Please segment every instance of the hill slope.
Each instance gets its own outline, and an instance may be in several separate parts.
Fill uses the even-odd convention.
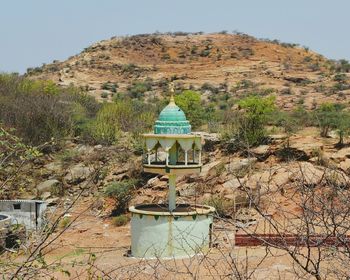
[[[138,90],[146,96],[153,96],[161,94],[166,88],[169,81],[176,80],[176,85],[179,89],[193,88],[202,90],[204,98],[221,92],[237,98],[246,92],[256,92],[262,94],[276,94],[279,107],[289,110],[299,104],[303,104],[310,109],[315,108],[320,103],[328,101],[345,101],[347,96],[350,92],[346,87],[339,87],[338,82],[334,80],[333,63],[320,55],[292,44],[280,43],[276,41],[259,40],[247,35],[217,34],[161,34],[139,35],[128,37],[113,38],[96,43],[77,55],[71,57],[63,62],[54,61],[54,63],[28,70],[27,75],[34,78],[51,79],[61,85],[73,84],[85,88],[98,99],[111,97],[108,93],[117,91],[123,93],[132,92],[132,87],[138,82],[148,81],[148,87]]]

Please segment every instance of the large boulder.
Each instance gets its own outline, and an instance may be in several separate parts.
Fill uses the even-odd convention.
[[[338,166],[339,166],[340,169],[347,173],[349,173],[350,171],[350,159],[346,158],[348,159],[344,159],[346,160],[340,162]]]
[[[325,168],[317,167],[308,162],[300,162],[300,163],[292,167],[291,168],[289,177],[290,181],[303,184],[303,185],[311,187],[315,187],[316,185],[320,184],[324,177],[325,172]]]
[[[334,153],[330,155],[330,159],[334,160],[336,162],[340,162],[349,158],[350,158],[350,147],[345,148],[341,149]]]
[[[52,179],[41,182],[38,186],[37,184],[37,190],[39,194],[42,194],[46,192],[56,192],[56,189],[60,187],[61,184],[60,181],[59,181],[55,179]]]
[[[248,189],[259,191],[259,193],[264,194],[268,193],[275,192],[279,190],[289,182],[289,175],[288,170],[284,167],[279,165],[265,170],[258,171],[253,174],[247,178],[245,185]]]
[[[80,163],[70,168],[69,169],[65,177],[64,178],[67,183],[73,184],[77,184],[85,180],[93,173],[94,169],[91,167],[85,166],[84,164]]]
[[[227,164],[226,168],[228,172],[236,173],[245,169],[248,168],[252,167],[257,161],[257,158],[253,157],[249,158],[239,159],[235,159],[233,160]]]

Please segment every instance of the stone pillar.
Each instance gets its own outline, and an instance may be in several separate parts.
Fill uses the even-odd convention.
[[[176,189],[175,185],[176,179],[176,175],[174,174],[170,174],[169,177],[169,183],[168,181],[169,187],[169,192],[168,196],[169,204],[169,210],[170,212],[174,210],[176,207]]]

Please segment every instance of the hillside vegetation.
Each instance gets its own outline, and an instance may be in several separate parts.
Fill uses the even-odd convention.
[[[101,100],[110,100],[117,95],[152,101],[161,97],[169,82],[174,81],[178,90],[193,89],[201,92],[201,99],[220,108],[232,107],[236,99],[242,98],[245,94],[254,92],[260,95],[276,95],[277,105],[285,110],[291,110],[302,104],[308,109],[313,109],[323,102],[348,102],[348,97],[350,92],[347,73],[350,69],[350,64],[344,60],[335,62],[296,44],[282,43],[276,40],[260,40],[244,34],[227,34],[223,32],[217,34],[185,33],[179,33],[139,35],[127,37],[116,37],[96,43],[74,56],[63,62],[55,61],[50,64],[28,70],[27,75],[32,78],[49,79],[60,85],[68,86],[72,84],[87,90],[89,94]]]

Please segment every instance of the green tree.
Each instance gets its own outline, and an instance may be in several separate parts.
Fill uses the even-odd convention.
[[[240,121],[238,130],[239,134],[238,137],[240,142],[249,146],[253,146],[261,144],[266,138],[266,131],[264,127],[267,123],[268,117],[271,113],[275,111],[275,97],[273,96],[262,98],[258,96],[250,96],[238,101],[239,108],[243,110],[243,114]]]
[[[320,128],[320,136],[323,137],[327,137],[330,129],[335,128],[337,122],[338,114],[343,108],[340,106],[336,104],[332,103],[323,103],[316,111],[316,119]]]
[[[190,122],[193,127],[198,127],[203,123],[204,113],[203,106],[202,108],[201,102],[201,98],[200,93],[190,90],[186,90],[181,93],[181,94],[176,96],[175,99],[177,105],[185,112],[186,116]]]
[[[320,133],[321,137],[327,137],[330,129],[335,129],[339,136],[339,140],[338,145],[342,146],[344,143],[344,137],[349,133],[350,127],[350,113],[344,110],[344,104],[327,103],[323,103],[320,107],[316,112],[315,116],[317,121],[320,128]]]
[[[338,146],[343,146],[344,144],[344,138],[349,134],[350,126],[350,116],[349,112],[342,111],[338,116],[338,118],[336,122],[336,127],[339,138]]]

